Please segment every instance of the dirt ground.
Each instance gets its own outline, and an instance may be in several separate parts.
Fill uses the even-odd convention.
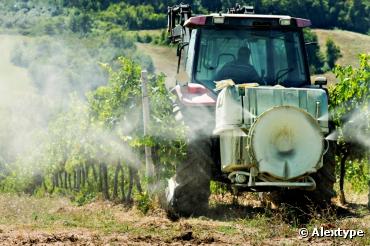
[[[327,210],[308,210],[291,207],[282,207],[274,210],[263,207],[254,195],[246,195],[239,197],[235,200],[230,194],[212,196],[209,212],[202,217],[182,219],[175,221],[168,220],[164,211],[154,205],[145,216],[134,206],[130,207],[119,204],[97,200],[87,205],[78,206],[70,202],[69,198],[57,197],[45,197],[37,198],[24,195],[11,195],[1,194],[0,199],[0,245],[307,245],[311,244],[320,245],[370,245],[370,214],[363,203],[351,203],[346,207],[334,207]],[[301,238],[298,234],[299,228],[307,228],[310,232],[316,227],[322,227],[329,230],[339,228],[365,231],[365,237],[358,237],[354,239],[345,239],[337,237],[313,237]]]

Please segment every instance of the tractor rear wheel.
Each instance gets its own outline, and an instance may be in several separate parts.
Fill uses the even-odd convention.
[[[316,189],[313,191],[308,193],[307,195],[311,200],[317,204],[327,205],[331,203],[331,199],[336,195],[334,188],[334,184],[336,180],[335,171],[336,162],[335,161],[335,143],[329,140],[329,147],[327,152],[323,158],[323,166],[316,174],[312,175],[316,183]]]
[[[187,159],[178,166],[176,170],[176,175],[170,179],[166,192],[167,204],[166,208],[168,217],[172,219],[176,219],[180,217],[198,216],[204,213],[208,207],[208,201],[210,194],[211,166],[212,162],[211,155],[211,140],[205,137],[205,138],[194,140],[188,144],[187,153]]]

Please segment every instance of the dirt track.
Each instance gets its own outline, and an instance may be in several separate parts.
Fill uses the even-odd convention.
[[[176,49],[174,48],[171,49],[167,47],[151,45],[151,44],[136,43],[139,50],[148,55],[152,58],[156,73],[164,73],[166,76],[166,86],[169,88],[175,86],[175,79],[177,68],[177,62]]]

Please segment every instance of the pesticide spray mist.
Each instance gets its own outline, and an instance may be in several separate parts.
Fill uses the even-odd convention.
[[[84,123],[88,124],[87,113],[82,111],[73,113],[77,122],[63,122],[61,128],[64,131],[59,134],[50,132],[51,123],[61,115],[69,113],[76,104],[84,105],[80,108],[86,107],[86,93],[107,82],[107,76],[100,67],[97,58],[92,56],[97,51],[86,48],[76,39],[68,38],[68,42],[64,40],[49,37],[37,38],[30,38],[19,35],[0,35],[0,50],[2,55],[0,61],[0,172],[4,172],[4,165],[10,171],[14,165],[23,166],[22,170],[26,170],[31,174],[40,168],[40,164],[44,155],[40,151],[51,151],[47,147],[43,146],[47,138],[49,143],[58,142],[61,138],[81,134],[80,148],[88,149],[90,145],[101,146],[106,150],[107,154],[101,153],[96,155],[97,161],[113,162],[119,159],[125,160],[132,165],[139,165],[140,162],[137,155],[112,132],[98,126],[90,126],[87,130],[81,128],[80,124]],[[137,119],[126,121],[121,127],[131,130],[137,125]],[[71,148],[66,144],[65,148]]]

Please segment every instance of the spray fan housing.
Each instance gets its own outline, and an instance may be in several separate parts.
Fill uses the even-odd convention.
[[[271,109],[259,116],[254,123],[250,131],[250,141],[251,153],[258,167],[260,173],[269,175],[278,179],[285,180],[289,180],[303,176],[315,172],[321,167],[320,162],[324,148],[323,143],[323,137],[320,128],[314,118],[303,110],[290,106],[279,106]]]
[[[249,183],[258,180],[269,182],[288,182],[302,180],[322,167],[322,158],[325,151],[325,144],[323,133],[328,132],[328,110],[326,93],[322,90],[309,88],[259,87],[246,88],[235,86],[223,89],[219,94],[216,107],[216,127],[213,133],[220,136],[220,146],[222,171],[228,174],[232,181],[244,180],[240,175],[249,176]]]

